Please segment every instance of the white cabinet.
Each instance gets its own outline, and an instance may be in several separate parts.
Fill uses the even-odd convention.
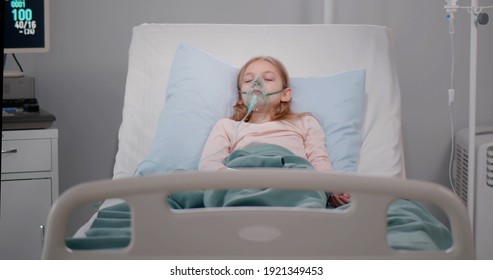
[[[46,221],[51,206],[58,195],[58,129],[41,129],[35,130],[2,131],[2,156],[0,202],[0,259],[39,259],[41,255],[43,239]]]

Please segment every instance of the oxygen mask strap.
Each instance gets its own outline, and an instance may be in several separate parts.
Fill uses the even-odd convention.
[[[280,90],[274,92],[266,93],[262,94],[266,96],[270,96],[273,95],[278,94],[284,91],[286,89],[280,89]],[[243,91],[239,93],[243,94],[248,94],[252,92],[253,91]]]
[[[280,90],[273,92],[269,93],[265,93],[265,96],[269,96],[273,95],[278,94],[284,91],[284,89],[280,89]]]
[[[249,87],[246,91],[242,91],[241,94],[251,94],[256,91],[261,92],[264,97],[269,96],[280,93],[285,89],[283,89],[273,92],[268,93],[266,89],[262,79],[258,76],[256,76],[253,80]]]

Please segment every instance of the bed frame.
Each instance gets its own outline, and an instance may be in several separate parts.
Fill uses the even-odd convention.
[[[475,255],[472,236],[466,209],[457,197],[441,185],[425,182],[393,178],[276,170],[247,170],[235,172],[209,173],[182,173],[115,180],[107,180],[79,185],[66,191],[55,204],[49,216],[43,258],[48,259],[474,259]],[[194,210],[171,210],[165,201],[168,194],[174,191],[206,189],[261,188],[268,186],[277,188],[294,189],[307,184],[307,177],[311,189],[341,192],[345,191],[352,194],[353,204],[348,210],[334,212],[303,209],[258,207],[216,208]],[[65,246],[65,226],[72,212],[83,204],[110,197],[123,198],[131,206],[132,224],[132,241],[126,249],[73,251]],[[446,251],[399,251],[391,249],[386,242],[387,206],[397,198],[411,199],[431,203],[442,209],[449,219],[454,245]]]
[[[401,135],[400,92],[392,55],[392,33],[387,27],[362,25],[220,25],[198,24],[144,24],[134,28],[129,54],[129,63],[122,122],[120,129],[113,179],[87,183],[68,189],[55,203],[48,219],[43,259],[216,259],[354,259],[468,259],[476,257],[466,208],[451,191],[441,185],[404,179],[405,175]],[[155,134],[160,112],[165,104],[165,91],[175,50],[182,41],[203,49],[237,68],[254,55],[267,54],[277,57],[288,67],[291,76],[298,77],[324,75],[354,69],[366,69],[366,83],[367,103],[362,134],[361,155],[356,175],[306,173],[301,171],[261,170],[215,173],[177,173],[136,178],[132,176],[138,164],[147,156]],[[331,212],[321,209],[263,208],[247,207],[193,210],[170,210],[164,199],[171,192],[202,189],[273,188],[297,189],[305,185],[312,189],[351,193],[353,201],[348,210]],[[103,200],[109,198],[121,198],[130,205],[132,218],[132,239],[129,247],[120,250],[72,251],[65,246],[66,224],[71,212],[85,203]],[[390,248],[386,241],[386,211],[390,203],[397,198],[412,199],[438,206],[449,218],[454,245],[447,251],[397,251]],[[101,208],[111,205],[115,200],[107,199]]]

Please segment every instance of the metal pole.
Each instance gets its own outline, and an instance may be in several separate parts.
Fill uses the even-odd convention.
[[[470,47],[470,65],[469,88],[469,130],[468,175],[468,210],[473,232],[475,227],[474,215],[475,203],[475,178],[476,174],[475,169],[475,159],[476,117],[476,106],[477,84],[477,53],[478,33],[477,16],[478,0],[471,0]]]

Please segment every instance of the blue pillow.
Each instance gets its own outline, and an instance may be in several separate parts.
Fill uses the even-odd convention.
[[[237,98],[236,78],[238,70],[205,52],[186,44],[181,44],[177,49],[173,61],[166,91],[165,105],[162,110],[155,136],[150,153],[139,165],[136,171],[136,175],[147,175],[162,172],[197,170],[203,147],[214,124],[220,119],[231,115]]]
[[[239,70],[204,51],[182,42],[176,51],[168,82],[165,104],[161,113],[155,137],[149,155],[137,166],[136,175],[149,175],[153,173],[197,170],[202,151],[211,129],[218,120],[232,115],[237,96],[236,77]],[[311,112],[319,121],[326,135],[326,144],[335,171],[356,171],[361,145],[361,131],[364,99],[365,70],[355,70],[334,75],[321,77],[291,78],[291,86],[293,90],[293,111],[298,112]]]
[[[361,147],[362,131],[361,133],[365,101],[365,84],[366,70],[353,70],[329,76],[298,78],[291,78],[290,85],[293,91],[292,104],[292,108],[294,112],[311,112],[319,122],[325,133],[325,140],[327,149],[333,166],[333,170],[344,172],[352,172],[356,171],[358,165]]]

